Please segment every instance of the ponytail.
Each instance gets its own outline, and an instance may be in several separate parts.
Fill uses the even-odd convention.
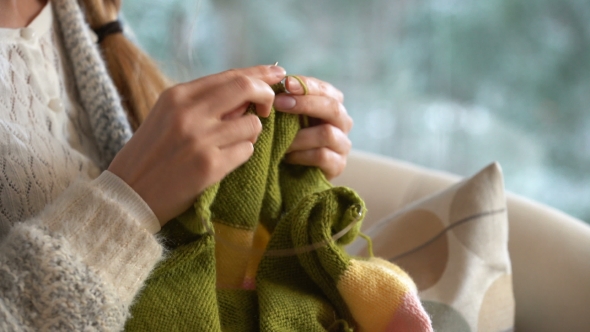
[[[122,99],[122,103],[127,113],[131,125],[134,130],[141,124],[157,100],[159,96],[171,83],[160,71],[154,61],[121,33],[106,35],[100,43],[100,48],[111,77]],[[121,4],[121,0],[79,0],[85,10],[86,19],[91,28],[95,30],[104,26],[109,23],[117,20]]]

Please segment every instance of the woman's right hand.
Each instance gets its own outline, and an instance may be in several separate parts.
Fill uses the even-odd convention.
[[[248,68],[231,70],[175,86],[163,92],[149,115],[130,140],[115,157],[108,170],[118,176],[139,194],[150,207],[162,225],[190,207],[205,188],[221,180],[229,173],[248,160],[253,152],[253,144],[263,128],[258,117],[250,114],[244,114],[248,105],[254,102],[258,116],[269,116],[275,95],[269,85],[280,82],[285,76],[285,70],[277,66],[257,66]]]

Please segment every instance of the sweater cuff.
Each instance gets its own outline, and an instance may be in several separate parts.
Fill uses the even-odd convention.
[[[125,200],[129,196],[121,193],[126,190],[116,190],[119,179],[114,179],[108,174],[104,173],[93,181],[79,180],[75,182],[52,204],[42,211],[38,219],[53,232],[64,237],[70,244],[73,250],[85,263],[96,271],[106,283],[112,285],[123,302],[130,303],[155,265],[162,257],[163,248],[152,234],[144,227],[146,214],[145,209],[128,208],[128,204],[140,204],[132,199],[131,203]]]
[[[139,222],[146,230],[152,234],[158,233],[161,229],[159,221],[151,209],[143,199],[125,182],[116,175],[107,170],[102,173],[95,181],[97,182],[97,187],[101,189],[108,197],[125,205],[125,208],[131,217]]]

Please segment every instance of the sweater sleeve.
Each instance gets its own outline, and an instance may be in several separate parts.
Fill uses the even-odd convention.
[[[0,331],[25,330],[102,330],[106,331],[121,330],[128,316],[129,307],[152,269],[162,257],[163,248],[151,232],[157,231],[153,214],[141,199],[117,177],[111,173],[105,172],[93,181],[78,180],[35,218],[15,225],[0,245]]]

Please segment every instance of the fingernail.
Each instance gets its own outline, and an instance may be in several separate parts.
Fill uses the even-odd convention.
[[[272,65],[271,64],[270,69],[276,77],[281,78],[285,77],[286,76],[286,72],[285,69],[279,66]]]
[[[303,93],[305,91],[304,90],[299,81],[293,77],[288,77],[287,80],[287,88],[290,93],[299,94]]]
[[[275,97],[274,105],[277,109],[282,110],[288,110],[292,108],[296,105],[296,99],[288,95],[282,94],[280,94]]]

